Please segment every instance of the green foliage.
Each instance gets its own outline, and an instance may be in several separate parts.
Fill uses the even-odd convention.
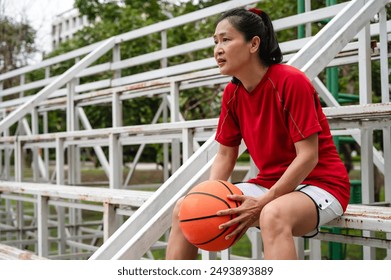
[[[26,65],[28,60],[36,51],[35,43],[36,31],[32,28],[28,22],[18,22],[9,17],[0,14],[0,74],[19,68]],[[15,86],[19,84],[18,79],[10,79],[5,81],[3,87],[6,88]]]
[[[94,24],[80,30],[73,38],[63,43],[46,57],[52,57],[101,41],[110,37],[132,31],[171,18],[224,2],[220,0],[205,0],[195,4],[190,1],[177,6],[169,1],[157,0],[149,1],[131,0],[119,1],[75,0],[75,6]],[[180,105],[183,116],[187,119],[202,119],[218,116],[219,110],[221,88],[212,87],[187,90],[181,93]],[[160,98],[139,98],[123,101],[123,125],[131,125],[146,124],[151,122],[161,102]],[[216,18],[210,18],[173,29],[167,32],[168,48],[212,36]],[[161,39],[160,34],[153,34],[120,44],[121,60],[161,50]],[[84,107],[87,116],[94,128],[112,127],[112,117],[111,106],[101,105]],[[207,49],[169,58],[167,65],[172,66],[213,56],[213,49]],[[122,70],[121,75],[128,76],[160,68],[160,60],[146,64],[133,66]],[[74,60],[69,60],[52,67],[51,71],[52,75],[59,75],[63,73],[74,64]],[[105,73],[91,77],[80,78],[80,83],[86,83],[113,77],[113,73]],[[158,161],[161,147],[152,145],[147,152],[150,161]],[[94,64],[109,62],[113,59],[111,51]],[[127,160],[131,160],[133,152],[126,153]],[[62,126],[57,126],[49,129],[54,132]],[[59,119],[64,116],[54,118]]]
[[[120,1],[98,0],[75,0],[75,6],[95,24],[81,30],[70,40],[63,43],[47,57],[53,57],[103,40],[116,35],[121,34],[172,18],[224,2],[223,0],[211,0],[189,1],[180,4],[175,4],[171,1],[163,0],[126,0]],[[180,110],[185,119],[201,119],[217,117],[219,116],[222,87],[201,87],[181,91],[180,98]],[[171,47],[201,39],[212,37],[217,16],[190,23],[167,31],[167,46]],[[123,125],[130,125],[146,124],[151,122],[161,101],[159,98],[148,98],[129,99],[123,102]],[[161,49],[161,39],[160,34],[154,34],[121,43],[120,47],[121,59],[126,59],[153,52]],[[297,1],[260,1],[256,6],[268,13],[273,20],[297,14]],[[97,128],[110,127],[112,122],[111,110],[110,106],[99,105],[86,107],[85,111],[93,127]],[[349,65],[339,68],[339,84],[341,92],[358,95],[357,66]],[[212,57],[214,48],[210,48],[168,58],[167,67]],[[155,61],[146,64],[133,66],[122,70],[121,76],[128,76],[160,68],[160,61]],[[298,35],[297,27],[277,32],[278,40],[282,42],[296,39]],[[51,69],[52,75],[59,75],[65,71],[74,64],[74,59],[60,63]],[[81,84],[114,77],[112,71],[92,77],[85,77],[80,80]],[[327,19],[312,24],[312,34],[316,33],[327,24]],[[311,9],[324,8],[329,1],[320,0],[312,0]],[[112,53],[108,51],[96,64],[112,61]],[[380,96],[380,89],[377,85],[378,70],[374,69],[375,96]],[[320,78],[326,80],[325,73],[321,73]],[[35,73],[34,76],[42,76],[44,73]],[[150,154],[160,154],[158,151]],[[157,158],[150,158],[150,160],[157,160]],[[345,1],[335,1],[340,3]],[[58,127],[51,130],[60,129]]]

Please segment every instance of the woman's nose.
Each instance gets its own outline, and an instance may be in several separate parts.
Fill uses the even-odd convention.
[[[223,54],[223,51],[221,47],[217,46],[216,45],[215,52],[215,53],[219,55]]]

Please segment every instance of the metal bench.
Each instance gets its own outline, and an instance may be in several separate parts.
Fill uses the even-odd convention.
[[[58,210],[55,218],[51,215],[49,205],[57,207],[65,207],[83,209],[93,211],[103,212],[103,223],[100,219],[99,224],[103,224],[103,237],[105,241],[119,226],[117,214],[128,216],[132,215],[153,193],[149,191],[114,189],[95,187],[60,185],[37,183],[0,181],[0,198],[11,199],[17,197],[18,201],[23,201],[35,203],[37,212],[36,217],[37,221],[35,227],[17,228],[7,225],[0,225],[0,229],[3,233],[12,232],[23,230],[32,232],[38,245],[38,256],[48,256],[49,248],[49,241],[50,237],[49,232],[51,225],[55,224],[62,228],[58,230],[65,232],[62,236],[66,239],[65,234],[66,227],[64,213]],[[98,248],[95,246],[84,244],[70,239],[64,241],[69,245],[93,251]],[[94,231],[90,230],[94,235],[90,234],[93,238],[102,237],[102,228]],[[23,216],[23,219],[28,218]]]
[[[17,248],[2,244],[0,244],[0,260],[47,260],[46,258],[40,257],[29,251],[21,250]]]

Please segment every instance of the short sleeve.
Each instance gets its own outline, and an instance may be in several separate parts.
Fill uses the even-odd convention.
[[[284,86],[284,95],[283,99],[284,109],[286,115],[286,119],[288,123],[288,128],[293,142],[297,142],[306,138],[315,133],[322,131],[317,111],[318,96],[315,90],[309,80],[302,72],[299,72],[286,79]]]
[[[217,128],[215,140],[221,144],[232,147],[240,145],[242,138],[239,125],[235,113],[235,102],[236,95],[235,87],[237,86],[231,83],[226,86],[224,91],[221,106],[221,110]]]

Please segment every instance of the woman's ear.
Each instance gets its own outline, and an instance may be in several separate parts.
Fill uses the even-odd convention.
[[[252,53],[253,53],[257,52],[260,46],[261,41],[260,37],[256,36],[254,36],[251,40],[251,49],[250,49]]]

